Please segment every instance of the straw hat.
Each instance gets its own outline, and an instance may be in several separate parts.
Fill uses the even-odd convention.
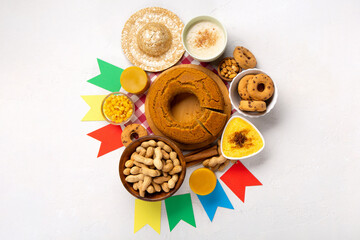
[[[161,71],[175,65],[181,58],[185,51],[181,41],[181,33],[184,25],[177,15],[166,9],[158,7],[150,7],[139,10],[128,19],[122,31],[122,48],[129,61],[135,65],[147,71],[154,72]]]

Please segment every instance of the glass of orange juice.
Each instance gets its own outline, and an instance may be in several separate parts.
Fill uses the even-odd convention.
[[[215,189],[217,181],[216,176],[213,171],[207,168],[199,168],[194,171],[191,175],[189,179],[189,185],[193,192],[199,195],[207,195],[209,194]]]
[[[150,84],[148,77],[145,71],[138,67],[134,66],[125,69],[122,73],[120,77],[120,81],[122,88],[124,88],[127,92],[139,95],[143,93],[149,88]]]

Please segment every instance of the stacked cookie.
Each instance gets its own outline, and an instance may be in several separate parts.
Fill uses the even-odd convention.
[[[266,110],[266,103],[265,101],[271,98],[274,92],[274,84],[272,80],[268,75],[264,74],[258,74],[254,75],[252,74],[248,74],[243,77],[239,82],[238,87],[238,92],[241,99],[239,107],[240,110],[245,111],[258,112],[262,112]]]

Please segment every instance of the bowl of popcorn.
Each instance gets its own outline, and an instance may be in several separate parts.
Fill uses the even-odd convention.
[[[124,124],[130,121],[130,120],[134,113],[134,105],[131,99],[123,93],[119,92],[113,92],[105,97],[103,101],[101,106],[101,110],[102,114],[106,121],[110,123],[110,124],[117,125]]]
[[[176,144],[166,137],[151,135],[136,139],[126,147],[120,159],[119,166],[119,173],[122,184],[128,192],[137,198],[147,201],[158,201],[163,200],[171,196],[179,189],[183,182],[186,172],[186,163],[183,154]]]

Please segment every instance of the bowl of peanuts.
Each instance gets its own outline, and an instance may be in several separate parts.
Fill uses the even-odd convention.
[[[171,196],[179,189],[183,182],[186,171],[186,163],[183,154],[176,144],[166,137],[151,135],[139,138],[126,147],[120,159],[119,166],[119,173],[121,181],[127,191],[135,197],[147,201],[158,201],[163,200]]]
[[[222,79],[226,81],[231,82],[237,75],[242,70],[240,66],[238,64],[233,57],[226,57],[219,63],[218,68],[218,74],[220,77]]]
[[[120,92],[113,92],[106,96],[103,101],[101,105],[101,112],[105,120],[111,124],[116,125],[125,124],[130,121],[134,113],[134,104],[132,100],[125,94]]]

